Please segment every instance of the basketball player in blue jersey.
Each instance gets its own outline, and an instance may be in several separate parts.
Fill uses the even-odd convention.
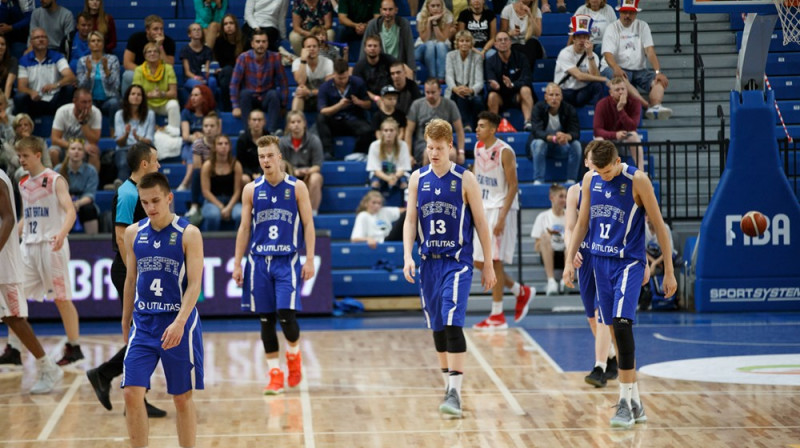
[[[242,197],[242,219],[237,233],[233,277],[239,286],[243,286],[242,308],[260,314],[262,339],[271,380],[264,390],[265,395],[281,394],[284,389],[284,375],[279,363],[279,345],[275,323],[279,321],[288,344],[286,352],[289,387],[296,387],[302,381],[302,363],[299,348],[300,329],[296,317],[296,311],[301,309],[301,282],[310,279],[314,276],[315,232],[310,197],[306,185],[296,178],[285,173],[278,138],[274,136],[263,136],[257,140],[258,156],[264,175],[245,186]],[[306,248],[306,262],[301,265],[298,250]],[[241,262],[246,253],[247,267],[243,276]]]
[[[192,389],[203,390],[203,349],[200,319],[195,307],[201,288],[203,269],[203,242],[199,229],[169,210],[173,199],[167,178],[162,173],[150,173],[143,176],[138,184],[139,199],[148,217],[126,228],[124,240],[127,274],[125,282],[122,323],[123,336],[128,346],[124,361],[123,382],[127,425],[132,447],[147,447],[149,432],[148,419],[144,399],[146,390],[150,388],[150,378],[160,358],[166,379],[168,393],[173,396],[177,414],[177,432],[180,447],[194,447],[196,436],[196,412],[192,397]]]
[[[438,408],[441,413],[462,417],[461,388],[466,347],[463,329],[473,269],[472,240],[475,229],[483,250],[483,260],[492,260],[491,237],[481,198],[481,190],[473,174],[450,160],[453,132],[451,125],[443,119],[433,119],[425,127],[426,154],[430,164],[415,171],[410,178],[408,192],[408,207],[403,229],[404,263],[404,276],[413,284],[416,268],[412,253],[415,240],[419,236],[419,251],[422,259],[419,272],[421,302],[428,328],[432,329],[434,342],[442,372],[445,377],[446,392],[444,400]],[[483,263],[481,283],[487,292],[494,287],[496,280],[493,263]]]
[[[616,147],[610,141],[593,141],[587,148],[591,171],[584,176],[581,193],[582,199],[578,218],[565,260],[573,260],[584,237],[589,232],[589,248],[594,266],[599,311],[602,321],[613,323],[613,335],[619,359],[620,398],[616,413],[610,422],[612,427],[627,428],[647,420],[636,382],[633,324],[641,285],[646,274],[644,212],[649,215],[654,225],[658,240],[665,253],[671,253],[671,244],[651,182],[645,173],[621,162]],[[664,291],[668,297],[676,292],[677,286],[671,258],[666,257],[664,267]],[[572,288],[574,278],[574,264],[566,263],[563,278]]]

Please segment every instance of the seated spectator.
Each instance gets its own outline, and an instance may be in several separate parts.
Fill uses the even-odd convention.
[[[104,36],[105,44],[105,52],[111,54],[116,47],[117,43],[116,25],[113,17],[104,11],[103,0],[84,0],[84,7],[83,12],[89,13],[92,19],[92,31],[98,31]]]
[[[541,0],[541,13],[548,13],[552,12],[550,5],[549,0]],[[564,0],[557,0],[557,11],[560,13],[567,13],[567,7]]]
[[[302,49],[304,38],[313,35],[311,31],[315,26],[322,26],[326,31],[326,40],[333,41],[335,37],[335,32],[333,29],[333,8],[329,0],[293,0],[292,5],[292,30],[289,35],[289,38],[294,54],[299,55]]]
[[[31,39],[33,51],[27,53],[20,59],[19,66],[17,93],[14,98],[15,114],[25,113],[35,118],[41,116],[48,115],[52,116],[59,107],[69,102],[73,92],[72,85],[75,81],[75,76],[63,55],[53,50],[48,49],[48,38],[44,29],[36,28],[31,30]]]
[[[339,59],[334,62],[334,77],[321,85],[318,94],[318,107],[319,113],[316,124],[319,137],[323,145],[328,151],[333,151],[334,145],[333,136],[359,136],[353,152],[366,154],[372,140],[371,126],[366,120],[364,111],[370,109],[372,103],[368,97],[365,82],[358,77],[350,75],[347,60]],[[333,153],[329,153],[329,157],[333,157]]]
[[[557,294],[561,288],[563,291],[563,281],[560,288],[553,271],[564,266],[564,257],[565,245],[564,241],[565,221],[566,193],[565,187],[559,184],[553,184],[549,190],[549,197],[551,204],[551,208],[539,214],[536,218],[530,235],[534,240],[534,249],[539,253],[546,272],[547,279],[546,296]]]
[[[78,16],[77,23],[77,27],[72,33],[69,39],[70,47],[68,54],[70,67],[73,72],[77,72],[77,65],[79,60],[92,52],[89,47],[89,34],[92,30],[92,17],[87,13],[82,13]]]
[[[372,127],[374,131],[376,140],[381,138],[381,125],[387,118],[391,118],[396,122],[398,127],[397,138],[401,140],[405,141],[405,130],[407,123],[406,113],[396,108],[398,97],[398,92],[391,84],[383,87],[381,91],[381,101],[378,102],[378,108],[372,115]]]
[[[650,273],[654,276],[663,274],[663,269],[664,255],[659,244],[655,229],[648,215],[645,213],[645,242],[646,256]],[[670,247],[672,247],[672,252],[671,256],[674,261],[677,257],[678,253],[675,249],[671,228],[668,224],[664,223],[670,242]]]
[[[195,14],[196,14],[195,21],[203,28],[205,37],[205,45],[213,49],[220,32],[222,22],[228,7],[228,0],[194,0]]]
[[[460,164],[464,162],[465,156],[465,136],[461,118],[457,106],[452,100],[442,97],[440,87],[436,78],[430,78],[425,82],[424,89],[425,97],[412,102],[407,118],[406,137],[406,143],[409,149],[413,151],[412,163],[423,165],[427,164],[426,143],[424,136],[425,127],[433,118],[440,118],[451,123],[456,134],[457,152],[450,154],[450,158]]]
[[[494,52],[493,48],[497,30],[496,16],[494,12],[486,8],[485,0],[471,0],[469,8],[462,11],[457,18],[457,25],[458,31],[466,31],[470,33],[473,39],[472,43],[475,51],[479,52],[482,59]],[[458,45],[458,34],[456,37],[456,45]]]
[[[192,145],[192,161],[191,165],[187,165],[187,172],[192,171],[190,179],[191,183],[191,204],[186,216],[192,219],[199,211],[200,204],[203,202],[204,193],[202,187],[201,174],[201,170],[205,162],[209,160],[214,150],[214,146],[216,138],[221,132],[221,122],[216,113],[213,111],[207,114],[203,119],[203,138],[196,140]],[[237,176],[237,181],[241,179],[241,172]],[[237,190],[241,193],[241,187]]]
[[[288,104],[288,80],[279,54],[267,50],[267,33],[262,30],[255,30],[251,42],[252,49],[239,55],[233,73],[230,85],[230,91],[232,107],[232,116],[243,119],[245,127],[250,111],[255,108],[265,111],[267,119],[267,130],[271,133],[277,135],[283,135],[279,127],[279,120],[281,109],[285,109]]]
[[[204,119],[210,112],[215,110],[216,105],[213,94],[209,88],[205,85],[200,84],[194,87],[191,91],[189,99],[181,113],[181,134],[183,142],[180,160],[173,161],[176,163],[182,161],[187,167],[186,174],[178,189],[179,191],[189,189],[191,184],[192,174],[193,170],[200,166],[193,166],[192,146],[194,142],[204,137],[204,132],[203,125]]]
[[[384,200],[383,196],[379,191],[371,190],[362,199],[356,211],[357,215],[350,238],[351,242],[366,242],[370,248],[376,248],[378,244],[383,243],[389,235],[392,229],[392,223],[400,219],[401,213],[403,209],[397,207],[383,206]]]
[[[333,61],[323,56],[319,56],[319,42],[315,36],[307,36],[303,42],[303,48],[300,54],[300,58],[296,59],[292,64],[292,73],[297,84],[291,110],[298,111],[316,112],[318,90],[322,83],[333,77]]]
[[[393,57],[381,51],[381,39],[379,35],[368,35],[364,41],[364,45],[366,57],[359,60],[353,69],[352,74],[362,79],[366,84],[368,96],[377,102],[382,88],[391,83],[390,68],[392,64],[396,61]]]
[[[533,127],[527,143],[533,157],[534,183],[539,184],[544,183],[546,176],[546,158],[550,156],[567,157],[567,182],[574,182],[577,177],[580,163],[582,158],[582,148],[579,140],[580,128],[576,110],[570,105],[563,101],[561,90],[555,83],[549,83],[546,88],[544,102],[540,102],[535,105],[533,111]]]
[[[100,168],[100,153],[98,145],[102,126],[102,115],[99,109],[92,104],[92,94],[84,88],[77,88],[74,93],[73,102],[60,107],[55,114],[50,137],[52,145],[50,151],[51,159],[55,164],[63,159],[72,139],[82,139],[85,143],[85,151],[88,155],[88,163],[94,167],[97,173]]]
[[[607,65],[601,73],[608,79],[617,76],[625,78],[629,95],[637,99],[647,108],[645,115],[648,119],[669,119],[673,111],[662,105],[664,93],[669,84],[669,80],[660,70],[660,63],[657,57],[649,25],[645,22],[637,19],[639,0],[621,0],[621,6],[617,8],[620,12],[620,18],[608,26],[604,35],[602,49],[604,60]],[[642,97],[638,90],[649,93],[649,102]],[[653,68],[647,69],[648,60]]]
[[[615,22],[617,18],[614,8],[607,4],[605,0],[586,0],[584,5],[579,7],[574,14],[574,16],[581,15],[587,15],[591,17],[593,21],[591,27],[591,41],[594,47],[596,53],[600,53],[604,33],[607,26]]]
[[[19,59],[28,46],[30,19],[36,3],[32,0],[26,0],[24,1],[2,2],[0,9],[0,32],[6,39],[8,50],[14,56]]]
[[[238,21],[235,15],[229,13],[224,16],[222,22],[222,32],[218,37],[214,49],[215,58],[220,68],[217,76],[220,89],[221,107],[223,111],[231,111],[230,90],[230,83],[236,60],[241,53],[249,49],[249,42],[245,39],[241,30],[240,30]]]
[[[230,139],[222,133],[214,138],[213,148],[208,159],[203,163],[201,177],[202,191],[205,201],[202,208],[202,231],[213,231],[220,230],[222,220],[232,223],[231,229],[237,228],[241,219],[241,193],[242,189],[241,178],[242,169],[240,163],[233,157]]]
[[[13,93],[14,85],[18,75],[18,59],[11,54],[11,49],[5,36],[0,35],[0,87],[5,96],[7,104],[9,99],[13,99]]]
[[[497,33],[495,43],[496,53],[485,60],[484,77],[487,83],[489,93],[487,103],[489,111],[500,116],[502,110],[515,107],[520,108],[524,119],[524,131],[529,132],[531,128],[531,110],[534,104],[534,95],[531,87],[532,83],[532,70],[528,60],[523,53],[511,48],[511,41],[508,33],[502,31]]]
[[[349,50],[347,45],[343,45],[338,43],[329,41],[327,37],[327,32],[325,28],[321,26],[316,26],[311,30],[311,34],[317,38],[320,45],[319,55],[323,56],[333,61],[339,58],[347,60],[349,59]]]
[[[410,153],[406,142],[399,138],[399,124],[390,117],[383,121],[380,128],[381,136],[370,145],[366,170],[370,173],[370,187],[381,192],[387,197],[399,191],[404,191],[408,185],[408,177],[412,170]]]
[[[92,164],[85,163],[86,152],[83,139],[75,138],[69,140],[69,147],[66,160],[54,168],[67,181],[72,202],[77,214],[78,221],[86,234],[98,234],[98,210],[94,202],[98,184],[98,173]]]
[[[445,8],[443,0],[425,0],[422,9],[416,17],[419,36],[415,43],[415,59],[423,61],[428,71],[428,77],[435,77],[442,85],[445,79],[446,63],[446,58],[451,46],[450,41],[455,31],[453,14]]]
[[[600,74],[598,69],[599,59],[593,51],[593,46],[590,39],[590,32],[592,21],[590,16],[572,16],[571,32],[572,42],[559,52],[555,69],[554,80],[562,89],[564,100],[575,107],[593,106],[599,101],[603,94],[603,86],[608,80]]]
[[[117,149],[114,156],[114,160],[118,171],[118,179],[123,181],[129,177],[131,173],[127,161],[128,150],[133,145],[139,142],[152,145],[154,141],[155,125],[155,115],[153,111],[149,110],[145,92],[142,86],[134,84],[129,87],[123,96],[121,109],[115,113],[114,126]]]
[[[68,9],[57,4],[56,0],[46,0],[41,2],[41,7],[34,9],[31,18],[29,27],[31,31],[37,28],[41,28],[45,30],[48,38],[48,48],[62,53],[66,53],[68,49],[67,44],[68,38],[75,28],[75,21],[72,12]],[[31,40],[29,40],[29,50],[32,49]]]
[[[13,127],[15,135],[14,139],[14,143],[25,137],[29,137],[33,135],[33,131],[35,126],[32,118],[27,114],[23,113],[19,113],[14,116],[13,123]],[[43,164],[45,159],[50,163],[49,152],[46,151],[42,153]],[[52,164],[44,164],[48,167],[52,167]]]
[[[291,2],[287,0],[282,1],[268,0],[246,0],[244,12],[244,17],[243,32],[245,41],[250,41],[254,30],[259,29],[266,31],[268,39],[269,51],[278,52],[280,47],[281,39],[286,37],[286,19],[289,6]]]
[[[104,116],[111,117],[120,107],[119,95],[120,91],[120,66],[118,58],[112,54],[103,54],[104,45],[103,36],[99,31],[92,31],[89,36],[90,54],[80,59],[77,64],[77,80],[79,88],[83,88],[91,92],[93,104],[101,110]]]
[[[237,141],[236,148],[236,157],[242,166],[242,184],[244,185],[254,180],[263,174],[263,170],[258,159],[257,144],[258,139],[266,134],[265,129],[265,118],[263,112],[257,109],[253,109],[250,113],[248,120],[248,125],[246,129],[242,131]]]
[[[172,66],[175,62],[175,56],[176,48],[174,40],[164,34],[164,23],[162,18],[156,15],[149,15],[144,19],[145,27],[145,31],[137,32],[131,35],[127,42],[123,57],[123,66],[124,70],[121,87],[123,91],[127,91],[127,89],[133,82],[134,75],[137,68],[145,62],[146,56],[144,52],[146,44],[150,43],[154,44],[159,51],[158,55],[165,65]]]
[[[394,0],[382,0],[380,8],[380,16],[370,20],[364,33],[366,36],[375,35],[381,36],[383,48],[383,52],[390,55],[399,61],[403,62],[407,67],[416,67],[414,48],[414,42],[410,23],[404,18],[397,15],[398,11]],[[366,57],[364,41],[361,48],[359,60]]]
[[[413,79],[413,77],[409,77],[404,62],[397,61],[390,65],[390,75],[393,87],[398,91],[397,109],[407,115],[411,105],[414,101],[422,97],[419,85]]]
[[[379,16],[380,8],[380,0],[339,0],[338,10],[339,26],[336,38],[337,41],[347,43],[358,43],[359,46],[365,34],[366,28],[369,21]]]
[[[211,48],[205,45],[203,37],[203,30],[199,23],[193,23],[189,25],[187,32],[190,42],[181,49],[179,56],[183,66],[185,81],[183,87],[189,91],[198,85],[207,85],[215,93],[218,89],[216,76],[211,73],[211,62],[213,58],[213,52]]]
[[[458,108],[466,132],[471,132],[477,121],[477,115],[484,110],[484,98],[483,94],[484,76],[484,62],[481,54],[473,51],[473,38],[469,31],[463,30],[456,33],[456,49],[447,54],[447,68],[445,97],[454,101]]]
[[[593,127],[595,139],[629,143],[641,143],[641,136],[636,132],[641,116],[642,105],[636,98],[628,98],[628,92],[624,78],[614,77],[611,81],[610,95],[596,104]],[[617,145],[621,157],[631,156],[638,169],[644,170],[644,164],[643,149],[641,145],[637,146],[633,152],[628,145]]]
[[[305,182],[308,188],[312,211],[316,213],[321,202],[323,179],[321,172],[321,166],[324,160],[323,148],[319,138],[314,134],[308,132],[304,113],[295,110],[287,114],[287,134],[280,138],[279,145],[283,159],[292,167],[294,176]]]
[[[15,133],[13,125],[14,117],[10,117],[7,110],[8,106],[8,102],[4,94],[0,93],[0,168],[8,174],[12,179],[16,170],[19,166],[19,160],[14,146],[15,140]]]
[[[145,62],[136,68],[133,80],[134,84],[140,85],[144,88],[147,98],[149,108],[157,115],[167,115],[167,133],[171,135],[180,135],[180,106],[177,100],[177,80],[173,67],[165,62],[161,57],[161,51],[155,43],[147,43],[144,48]]]
[[[542,47],[538,40],[542,33],[542,14],[536,4],[536,0],[519,0],[515,2],[506,5],[502,11],[501,18],[500,31],[507,32],[511,40],[512,47],[516,50],[520,51],[525,55],[532,67],[536,60],[545,57],[544,52]]]

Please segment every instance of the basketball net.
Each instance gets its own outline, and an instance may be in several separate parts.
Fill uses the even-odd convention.
[[[800,0],[773,0],[773,2],[776,6],[783,30],[783,44],[787,45],[793,42],[796,43],[800,43],[800,14],[798,11],[800,8]]]

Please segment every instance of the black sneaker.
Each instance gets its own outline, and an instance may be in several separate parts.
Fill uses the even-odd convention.
[[[90,383],[93,388],[96,395],[101,404],[108,410],[112,410],[112,406],[109,395],[110,391],[110,381],[105,378],[99,371],[97,368],[86,371],[86,374]]]
[[[0,357],[0,365],[9,366],[22,366],[21,357],[20,351],[14,348],[9,344],[7,344],[3,353]]]
[[[589,384],[593,385],[597,388],[604,387],[606,386],[606,379],[603,371],[601,367],[595,366],[589,375],[585,376],[585,382]]]
[[[151,418],[162,418],[166,416],[167,412],[156,407],[152,405],[145,399],[145,404],[147,412],[148,417]]]
[[[612,380],[617,379],[618,375],[618,366],[617,357],[607,358],[607,367],[604,376],[606,380]]]
[[[66,366],[77,362],[84,359],[84,356],[81,350],[80,345],[72,345],[66,342],[63,356],[58,362],[57,360],[57,365],[62,366]]]

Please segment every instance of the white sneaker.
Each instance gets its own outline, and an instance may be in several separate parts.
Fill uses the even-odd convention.
[[[198,208],[194,207],[191,207],[184,216],[188,218],[193,216],[197,214],[199,212]]]
[[[548,278],[548,283],[546,289],[546,294],[547,296],[554,295],[558,294],[559,290],[558,289],[558,283],[555,279],[551,278],[549,280]]]
[[[38,378],[36,382],[30,390],[30,394],[46,394],[52,392],[57,384],[61,381],[64,375],[63,370],[52,361],[48,359],[48,361],[46,365],[40,367],[37,374]]]
[[[563,279],[561,279],[559,283],[559,293],[563,295],[566,289],[566,285]]]
[[[646,110],[645,114],[646,118],[651,119],[660,119],[664,120],[670,118],[672,114],[672,110],[662,105],[654,105]]]

